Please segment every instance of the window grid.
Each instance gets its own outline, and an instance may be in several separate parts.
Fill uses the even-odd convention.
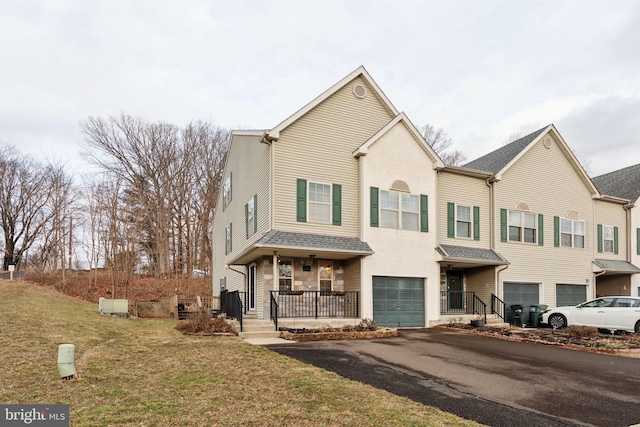
[[[585,240],[585,235],[584,230],[585,226],[584,221],[565,218],[561,218],[560,227],[560,241],[562,247],[584,248]],[[613,247],[613,240],[612,242],[612,249]]]
[[[456,205],[456,236],[470,238],[471,236],[471,207],[467,206]]]
[[[331,185],[312,182],[309,182],[308,189],[309,210],[308,217],[309,221],[313,222],[330,223],[331,221]]]
[[[529,243],[536,243],[537,230],[536,221],[536,215],[531,213],[514,211],[509,211],[509,241]]]

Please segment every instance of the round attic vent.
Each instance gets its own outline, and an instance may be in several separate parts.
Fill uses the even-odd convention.
[[[548,149],[550,149],[552,146],[553,141],[552,140],[550,137],[546,137],[543,141],[544,147]]]
[[[354,96],[361,99],[366,97],[366,90],[364,86],[360,84],[356,84],[353,86],[353,90]]]

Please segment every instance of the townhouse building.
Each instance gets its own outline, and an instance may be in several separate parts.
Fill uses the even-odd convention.
[[[638,270],[631,258],[632,203],[625,196],[601,194],[552,124],[460,167],[446,166],[405,114],[397,110],[364,68],[360,67],[272,129],[233,132],[213,226],[213,293],[237,298],[246,314],[280,323],[313,319],[325,325],[333,320],[372,318],[381,326],[425,327],[447,322],[460,316],[487,315],[509,320],[511,304],[576,304],[601,293],[609,293],[624,281],[629,289]]]

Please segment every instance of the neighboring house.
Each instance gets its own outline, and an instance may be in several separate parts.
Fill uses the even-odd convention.
[[[486,229],[492,236],[480,246],[494,251],[508,261],[508,266],[496,267],[493,282],[490,268],[482,275],[483,270],[462,271],[465,289],[484,295],[491,288],[494,307],[504,303],[507,320],[510,316],[509,308],[513,303],[522,305],[543,304],[552,306],[577,304],[608,290],[607,285],[612,278],[622,274],[628,275],[639,271],[626,260],[627,251],[618,243],[627,239],[625,201],[601,195],[555,127],[550,125],[468,163],[462,169],[478,170],[478,179],[485,182],[489,209],[484,209],[478,200],[481,222],[483,209],[490,212],[489,228],[480,227],[480,235]],[[454,186],[450,189],[439,189],[442,212],[443,197],[456,203],[469,204],[468,186]],[[616,266],[615,272],[606,268]],[[483,177],[479,171],[488,173]],[[451,240],[448,232],[447,243]]]
[[[625,209],[625,225],[622,229],[624,234],[611,228],[609,221],[601,220],[601,226],[598,230],[598,237],[603,241],[598,246],[598,258],[597,262],[605,273],[598,280],[598,295],[621,295],[640,296],[640,271],[636,266],[640,265],[640,210],[637,206],[640,196],[640,164],[618,170],[593,178],[593,181],[601,193],[609,196],[613,200],[617,200]]]
[[[425,326],[439,318],[438,295],[439,268],[435,258],[436,234],[434,230],[437,170],[445,166],[405,115],[398,112],[362,66],[270,131],[234,131],[223,177],[223,190],[218,199],[214,221],[214,292],[239,292],[246,311],[262,319],[270,319],[276,314],[280,322],[292,318],[374,318],[379,325]]]

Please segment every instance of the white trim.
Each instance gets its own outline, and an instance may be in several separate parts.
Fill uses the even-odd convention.
[[[314,108],[356,78],[362,76],[378,95],[381,99],[384,105],[391,111],[393,115],[397,115],[398,111],[380,88],[375,82],[362,65],[351,73],[332,86],[309,103],[269,131],[265,134],[266,140],[277,140],[281,132],[305,114]]]

